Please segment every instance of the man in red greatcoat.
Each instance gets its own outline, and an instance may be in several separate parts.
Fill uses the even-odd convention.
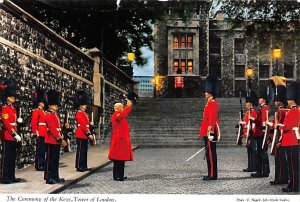
[[[43,171],[45,170],[46,148],[45,141],[45,137],[47,133],[47,127],[45,122],[45,118],[46,114],[44,110],[46,102],[46,95],[44,90],[38,90],[34,93],[33,98],[33,103],[34,107],[38,107],[32,111],[31,127],[33,136],[34,137],[36,138],[36,146],[35,165],[35,169],[38,171]]]
[[[203,113],[203,117],[200,128],[200,135],[204,140],[206,151],[206,157],[207,163],[208,175],[203,177],[203,180],[217,180],[217,162],[216,143],[220,137],[220,133],[218,125],[219,120],[218,117],[218,104],[215,98],[217,95],[218,88],[219,86],[219,82],[217,78],[213,76],[208,76],[206,80],[205,91],[205,96],[207,100],[207,103],[204,109]]]
[[[128,178],[124,176],[124,171],[125,161],[133,161],[133,156],[130,139],[130,130],[126,119],[131,111],[132,107],[132,102],[129,100],[127,100],[127,105],[125,109],[123,109],[123,105],[120,103],[116,103],[114,106],[115,113],[113,114],[111,119],[112,125],[112,132],[109,153],[108,158],[114,162],[113,169],[113,179],[117,181],[122,181]]]
[[[282,189],[283,192],[300,192],[299,181],[300,181],[299,176],[299,143],[300,139],[299,135],[300,119],[300,108],[296,105],[300,103],[300,82],[292,82],[287,88],[286,98],[289,110],[286,114],[283,124],[278,124],[273,127],[277,128],[278,125],[280,130],[282,130],[282,141],[281,146],[285,149],[287,157],[288,168],[289,176],[289,182],[287,187]]]
[[[13,104],[15,102],[16,90],[16,84],[11,80],[7,80],[1,88],[4,89],[4,99],[6,103],[1,109],[1,119],[2,127],[0,135],[2,144],[2,155],[1,170],[2,168],[1,177],[1,183],[8,184],[16,182],[20,182],[20,178],[15,178],[15,168],[16,154],[17,142],[21,142],[21,137],[17,133],[17,117],[16,110]]]
[[[46,184],[55,184],[58,182],[64,182],[64,178],[59,178],[59,163],[60,149],[61,145],[65,146],[68,144],[63,140],[61,132],[61,127],[59,115],[57,113],[59,102],[59,93],[54,90],[49,90],[47,93],[47,99],[49,107],[49,111],[46,115],[45,120],[45,122],[48,128],[48,132],[45,139],[46,147],[47,147],[46,168],[44,174],[44,179],[46,180]]]
[[[86,92],[84,91],[78,91],[75,96],[74,102],[74,106],[77,110],[75,117],[76,119],[77,124],[77,128],[75,134],[77,145],[77,150],[76,154],[75,167],[78,172],[83,172],[92,170],[87,166],[88,139],[93,140],[93,136],[90,131],[89,127],[94,125],[94,123],[89,121],[89,118],[86,112],[87,107],[88,103],[88,97]]]

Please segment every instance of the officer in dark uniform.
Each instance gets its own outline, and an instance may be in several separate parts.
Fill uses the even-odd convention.
[[[59,163],[60,149],[61,145],[66,146],[67,144],[63,139],[61,132],[61,127],[59,115],[57,113],[59,102],[59,93],[54,90],[49,90],[47,93],[47,100],[49,107],[49,111],[46,115],[45,120],[48,130],[48,132],[45,139],[46,146],[47,148],[46,167],[44,174],[44,180],[45,178],[47,184],[54,184],[58,182],[64,182],[64,178],[59,178]]]
[[[218,175],[217,172],[217,161],[216,144],[219,140],[220,136],[220,131],[218,125],[219,121],[218,114],[218,104],[215,99],[220,85],[219,81],[216,77],[212,76],[208,76],[206,80],[205,91],[205,96],[207,100],[207,103],[204,109],[203,114],[203,119],[201,123],[200,130],[200,136],[204,138],[204,140],[206,151],[206,157],[207,163],[208,175],[203,177],[203,180],[217,180]]]
[[[283,192],[300,192],[299,181],[300,181],[299,176],[299,149],[300,149],[299,145],[300,137],[299,133],[300,121],[300,110],[299,106],[300,102],[300,82],[292,82],[287,88],[286,98],[287,100],[287,106],[290,110],[286,114],[283,124],[275,124],[275,128],[279,125],[279,130],[283,130],[282,137],[282,141],[281,145],[285,150],[287,155],[287,159],[289,176],[289,182],[287,187],[282,189]]]
[[[269,122],[267,123],[270,128],[270,131],[273,131],[272,135],[270,135],[272,141],[274,141],[274,151],[271,151],[271,154],[275,156],[275,180],[271,181],[270,182],[271,185],[283,184],[287,184],[288,182],[288,174],[287,165],[286,154],[284,149],[281,145],[282,136],[281,132],[283,132],[277,129],[279,128],[274,128],[275,123],[277,120],[277,123],[283,124],[285,118],[286,112],[285,108],[286,102],[286,87],[282,85],[279,85],[274,87],[274,103],[277,108],[274,118],[273,122]],[[277,130],[276,137],[274,137],[275,130]],[[272,139],[275,138],[275,140]]]
[[[94,123],[89,121],[89,118],[86,112],[87,107],[88,103],[88,97],[85,91],[78,91],[75,96],[74,102],[74,106],[77,110],[77,112],[75,116],[77,123],[77,127],[75,135],[77,143],[77,147],[76,158],[75,167],[79,173],[80,172],[90,171],[91,169],[87,167],[87,161],[88,143],[88,139],[93,140],[93,136],[90,131],[89,127],[94,125]]]
[[[246,142],[248,161],[248,167],[245,169],[243,169],[243,172],[255,172],[257,167],[257,158],[256,154],[257,148],[257,141],[254,139],[252,139],[253,131],[254,127],[253,121],[257,116],[257,114],[253,106],[257,106],[258,102],[258,97],[255,91],[251,90],[249,92],[248,90],[245,100],[246,103],[245,106],[247,110],[245,115],[244,120],[239,123],[243,126],[243,138],[246,138]]]
[[[4,106],[2,106],[1,111],[1,117],[2,129],[0,134],[2,143],[2,160],[1,164],[2,166],[2,170],[1,183],[5,184],[9,184],[15,182],[20,182],[20,178],[15,178],[15,170],[16,152],[17,142],[21,142],[21,137],[17,133],[17,115],[16,110],[13,104],[15,102],[16,92],[16,84],[11,80],[7,80],[2,87],[4,88],[3,102],[5,102]]]
[[[31,127],[32,131],[33,137],[36,138],[36,148],[35,165],[35,169],[38,171],[44,171],[45,169],[46,148],[45,141],[45,137],[47,134],[47,127],[45,122],[45,118],[46,114],[44,110],[46,103],[46,94],[44,90],[38,90],[34,93],[33,98],[33,103],[34,107],[38,107],[32,111]]]
[[[264,148],[262,148],[264,139],[264,136],[266,128],[266,124],[269,119],[269,114],[270,110],[268,105],[267,103],[269,92],[269,88],[261,88],[259,95],[259,101],[260,107],[257,114],[257,118],[254,118],[253,121],[255,125],[255,130],[253,134],[252,139],[255,139],[257,143],[257,149],[256,153],[257,159],[257,172],[250,175],[253,177],[268,177],[270,172],[268,155],[267,152],[267,144],[264,145]]]

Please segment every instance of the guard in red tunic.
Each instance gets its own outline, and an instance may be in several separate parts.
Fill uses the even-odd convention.
[[[35,165],[35,169],[38,171],[44,171],[45,169],[46,152],[45,137],[47,134],[47,127],[45,121],[45,116],[46,114],[44,110],[46,102],[46,94],[44,90],[38,90],[34,93],[33,98],[33,103],[34,107],[38,107],[32,111],[31,127],[32,131],[33,137],[36,138],[36,146]]]
[[[89,129],[90,125],[92,126],[95,124],[92,122],[90,122],[87,114],[86,111],[88,103],[88,97],[85,91],[78,91],[75,96],[74,102],[74,106],[77,110],[78,109],[75,117],[77,122],[77,127],[75,135],[77,143],[77,148],[75,166],[78,172],[83,172],[92,170],[87,166],[88,139],[93,140],[93,136],[91,133]]]
[[[286,155],[285,151],[283,147],[281,147],[281,137],[282,135],[280,130],[274,128],[274,124],[283,124],[285,117],[286,111],[284,105],[285,107],[286,100],[285,95],[286,97],[286,87],[282,85],[277,85],[279,86],[275,86],[274,93],[274,104],[277,108],[273,122],[269,122],[267,123],[270,128],[271,133],[270,136],[270,141],[274,142],[274,153],[272,150],[271,152],[275,157],[275,180],[271,181],[270,182],[271,185],[283,184],[287,184],[288,182],[288,175],[287,164]],[[274,131],[277,130],[276,133],[276,137],[274,137]],[[272,139],[275,138],[274,140]]]
[[[5,184],[9,184],[15,182],[20,182],[20,178],[15,178],[15,170],[16,152],[17,142],[21,142],[21,137],[17,133],[17,117],[16,110],[13,104],[15,102],[16,90],[16,84],[11,80],[7,80],[1,88],[5,90],[4,91],[3,102],[5,102],[4,106],[2,106],[1,111],[1,118],[2,128],[0,133],[2,144],[2,156],[1,169],[2,173],[1,178],[1,183]]]
[[[49,111],[46,115],[45,120],[45,122],[48,128],[48,132],[46,136],[45,141],[47,148],[46,167],[44,175],[44,179],[45,179],[47,184],[54,184],[58,182],[64,182],[64,178],[59,178],[59,163],[60,149],[61,145],[65,146],[68,144],[63,140],[61,132],[61,127],[59,115],[57,113],[59,102],[59,93],[54,90],[49,90],[47,93],[47,100],[49,107]]]
[[[126,119],[131,111],[132,107],[132,102],[129,100],[127,100],[127,106],[124,110],[122,103],[116,103],[114,106],[115,113],[111,117],[112,128],[112,132],[109,153],[108,158],[114,162],[113,169],[113,179],[117,181],[122,181],[128,178],[124,176],[124,171],[125,161],[133,161],[133,156],[130,139],[130,130]]]
[[[289,110],[286,114],[283,124],[274,125],[275,129],[278,125],[280,130],[282,130],[282,141],[281,145],[286,151],[288,165],[289,175],[289,182],[287,187],[282,189],[283,192],[299,192],[299,163],[299,143],[300,139],[299,135],[300,119],[300,108],[296,105],[300,103],[300,82],[292,82],[287,88],[286,98]]]
[[[255,124],[253,123],[253,119],[257,118],[257,114],[254,108],[258,103],[258,97],[255,91],[252,90],[247,93],[246,99],[245,97],[246,102],[245,106],[247,110],[243,122],[242,120],[239,124],[243,125],[243,138],[246,138],[246,143],[248,162],[248,168],[242,170],[245,172],[255,172],[257,168],[257,156],[255,155],[257,146],[257,142],[254,140],[252,140],[253,132]]]
[[[263,144],[264,136],[266,128],[266,123],[269,119],[269,114],[270,110],[268,104],[267,106],[267,101],[269,93],[269,88],[261,88],[259,96],[259,100],[260,108],[258,111],[257,118],[253,118],[253,121],[255,125],[254,132],[252,137],[252,141],[256,141],[257,145],[257,149],[255,154],[257,157],[257,166],[256,173],[252,173],[251,176],[254,177],[268,177],[270,172],[268,155],[267,152],[267,145],[266,143],[263,149]]]
[[[217,180],[218,175],[217,172],[217,162],[216,143],[220,138],[220,131],[218,125],[219,121],[218,116],[218,104],[215,98],[216,98],[219,86],[219,81],[216,77],[212,76],[208,76],[206,80],[205,91],[205,96],[207,100],[207,103],[204,109],[203,113],[203,117],[200,128],[200,136],[204,138],[204,140],[206,151],[206,157],[207,163],[208,175],[203,177],[203,180]]]
[[[184,78],[180,75],[182,74],[182,70],[179,68],[177,71],[177,75],[174,79],[174,83],[176,95],[177,98],[181,98],[182,96],[182,94],[184,86]]]

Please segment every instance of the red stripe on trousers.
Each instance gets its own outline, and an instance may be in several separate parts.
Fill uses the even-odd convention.
[[[80,145],[78,155],[77,164],[77,168],[80,168],[79,164],[80,162],[80,154],[82,145],[82,141],[80,139]]]
[[[50,151],[49,153],[50,147],[50,145],[48,145],[48,149],[47,158],[47,163],[46,176],[46,180],[48,180],[48,176],[49,162],[49,158],[50,154],[49,156]]]
[[[292,152],[293,154],[292,147],[290,147],[291,149],[291,161],[292,167],[291,165],[292,169],[292,178],[291,176],[292,180],[292,183],[293,181],[292,185],[292,189],[294,192],[295,185],[294,184],[295,180],[294,173],[294,167],[293,160],[292,155],[293,157]]]

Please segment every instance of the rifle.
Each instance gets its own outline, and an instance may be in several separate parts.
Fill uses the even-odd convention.
[[[249,120],[247,125],[246,140],[246,147],[250,146],[248,145],[248,141],[250,137],[251,136],[253,131],[251,131],[253,130],[249,128],[252,128],[251,112],[251,108],[249,111]]]
[[[269,121],[268,110],[266,112],[266,117],[267,115],[265,123],[265,129],[263,141],[262,145],[262,149],[266,148],[265,147],[266,144],[267,146],[268,136],[268,132],[269,126],[268,128],[267,122]]]
[[[274,132],[272,141],[270,154],[273,155],[275,155],[276,150],[275,147],[275,142],[277,138],[277,132],[278,132],[277,128],[274,128]],[[274,120],[275,124],[274,124],[275,126],[277,122],[278,123],[277,113],[276,111],[274,116],[275,122]]]
[[[69,122],[68,119],[69,119],[69,115],[67,111],[65,113],[63,126],[62,131],[63,139],[67,144],[64,148],[64,152],[69,152],[71,151],[70,144],[70,140],[72,139],[70,135],[68,134],[71,133],[73,130],[70,128],[68,128],[64,125]]]
[[[96,144],[96,134],[95,129],[98,127],[94,125],[96,124],[93,125],[90,125],[90,130],[92,137],[93,135],[93,140],[90,140],[90,144],[91,146],[95,146]],[[91,112],[91,122],[94,122],[94,114],[95,113]]]
[[[242,124],[239,124],[238,127],[238,132],[236,144],[238,145],[242,145],[242,135],[241,135],[243,132],[243,128]],[[243,109],[242,104],[241,91],[239,92],[240,100],[240,111],[239,113],[240,121],[244,120],[243,119]]]

